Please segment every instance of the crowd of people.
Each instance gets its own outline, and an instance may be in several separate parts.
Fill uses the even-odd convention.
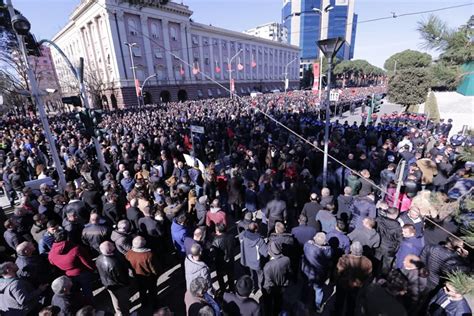
[[[323,179],[324,124],[311,92],[294,92],[287,95],[267,93],[256,98],[199,100],[115,111],[105,114],[100,125],[103,134],[100,138],[106,169],[99,168],[93,143],[73,116],[59,115],[49,119],[64,168],[67,186],[59,189],[49,181],[57,178],[39,120],[11,115],[1,118],[2,191],[11,204],[13,214],[2,213],[4,224],[0,270],[0,309],[2,315],[92,315],[99,310],[122,315],[237,315],[472,315],[467,297],[473,289],[472,266],[472,246],[458,237],[464,222],[472,220],[472,213],[462,211],[460,200],[471,194],[473,163],[460,160],[461,148],[472,146],[472,138],[457,133],[449,140],[450,127],[443,122],[437,123],[425,120],[383,120],[369,125],[335,121],[330,126],[328,177]],[[384,92],[381,88],[363,88],[344,92],[345,101],[358,105],[368,94]],[[190,124],[204,127],[204,134],[190,133]],[[295,133],[269,119],[268,114]]]

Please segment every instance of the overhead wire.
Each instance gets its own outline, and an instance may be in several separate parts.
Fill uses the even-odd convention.
[[[322,153],[325,151],[306,138],[279,121],[271,115],[256,106],[253,106],[240,96],[236,94],[233,94],[248,108],[253,109],[283,128],[310,146]],[[349,170],[371,184],[373,188],[375,188],[384,193],[389,194],[385,189],[371,180],[366,178],[359,172],[353,169],[335,157],[328,153],[328,157],[343,167]],[[135,29],[135,31],[141,34],[141,35],[165,50],[172,56],[179,60],[184,64],[191,68],[195,66],[188,63],[188,62],[164,47],[153,38],[142,33],[140,29]],[[468,243],[452,233],[428,217],[422,217],[451,236],[463,242],[467,246],[472,249],[474,249],[474,245]],[[200,71],[199,73],[212,82],[231,94],[232,94],[232,91],[221,83],[214,79],[209,75]],[[94,3],[107,10],[108,8],[97,2],[99,0],[93,0]],[[447,8],[435,9],[438,11],[460,6],[445,7]],[[367,23],[371,20],[367,20],[363,23]]]

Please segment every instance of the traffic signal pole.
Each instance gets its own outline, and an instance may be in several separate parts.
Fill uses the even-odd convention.
[[[84,61],[82,57],[81,58],[81,66],[80,64],[81,70],[78,72],[76,72],[78,80],[79,80],[80,88],[81,95],[84,106],[86,109],[90,109],[90,106],[85,87],[83,80],[83,75],[80,75],[83,73]],[[99,164],[101,171],[106,172],[107,170],[106,168],[104,156],[98,138],[94,135],[90,136],[92,137],[94,144]],[[97,125],[93,127],[97,128]]]
[[[79,68],[79,70],[75,68],[71,62],[62,50],[57,44],[52,41],[46,39],[42,39],[38,44],[40,45],[44,43],[47,43],[55,48],[62,57],[78,81],[79,83],[79,87],[81,95],[82,103],[86,109],[90,109],[90,106],[85,87],[83,78],[84,66],[83,64],[84,62],[83,58],[80,59],[81,63]],[[92,136],[99,164],[102,171],[106,171],[105,160],[101,148],[101,146],[96,136]]]
[[[23,35],[17,34],[19,33],[14,29],[18,42],[18,43],[26,70],[30,85],[31,95],[38,110],[39,116],[42,123],[45,135],[49,145],[51,154],[59,179],[59,187],[62,192],[66,186],[66,181],[64,172],[57,149],[55,139],[53,138],[49,124],[45,110],[44,104],[38,85],[34,72],[29,63],[26,51],[26,48]],[[6,0],[6,4],[11,18],[15,17],[15,12],[11,0]]]

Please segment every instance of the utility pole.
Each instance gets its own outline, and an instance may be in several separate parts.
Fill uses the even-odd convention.
[[[25,36],[29,33],[31,26],[28,20],[21,15],[17,15],[12,4],[11,0],[6,0],[6,5],[10,15],[12,25],[16,35],[21,53],[25,66],[30,85],[31,95],[38,110],[39,116],[42,123],[45,135],[49,145],[51,154],[59,179],[59,187],[61,191],[65,189],[66,183],[64,172],[57,149],[55,139],[53,138],[45,110],[43,101],[34,72],[29,63],[25,42]]]

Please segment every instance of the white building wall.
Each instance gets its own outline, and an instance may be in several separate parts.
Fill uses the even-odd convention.
[[[73,63],[77,63],[80,57],[84,57],[90,71],[95,71],[109,87],[119,88],[134,87],[129,50],[123,42],[138,43],[138,48],[132,53],[140,81],[158,71],[164,73],[160,80],[151,79],[148,85],[177,85],[208,84],[213,82],[201,74],[194,76],[192,72],[193,59],[198,58],[200,70],[214,80],[223,83],[228,83],[228,73],[225,62],[238,51],[239,47],[244,48],[239,58],[245,70],[237,71],[232,74],[239,82],[260,82],[281,80],[283,66],[299,53],[299,48],[287,44],[266,40],[240,33],[192,22],[188,19],[192,13],[188,7],[171,2],[163,8],[130,6],[113,0],[99,0],[97,5],[93,1],[81,3],[71,15],[69,23],[53,39],[65,52]],[[61,76],[73,81],[73,75],[61,70],[64,66],[59,56],[53,52],[53,59]],[[293,63],[289,68],[290,80],[298,80],[298,63]],[[151,23],[158,25],[159,33],[155,36],[151,29]],[[236,70],[239,57],[232,62],[232,70]],[[221,69],[221,74],[215,73],[216,62]],[[255,68],[251,68],[252,55],[257,64]],[[163,57],[156,57],[157,50],[163,51]],[[193,44],[193,37],[197,38],[197,44]],[[184,71],[184,75],[180,74],[181,66]]]

